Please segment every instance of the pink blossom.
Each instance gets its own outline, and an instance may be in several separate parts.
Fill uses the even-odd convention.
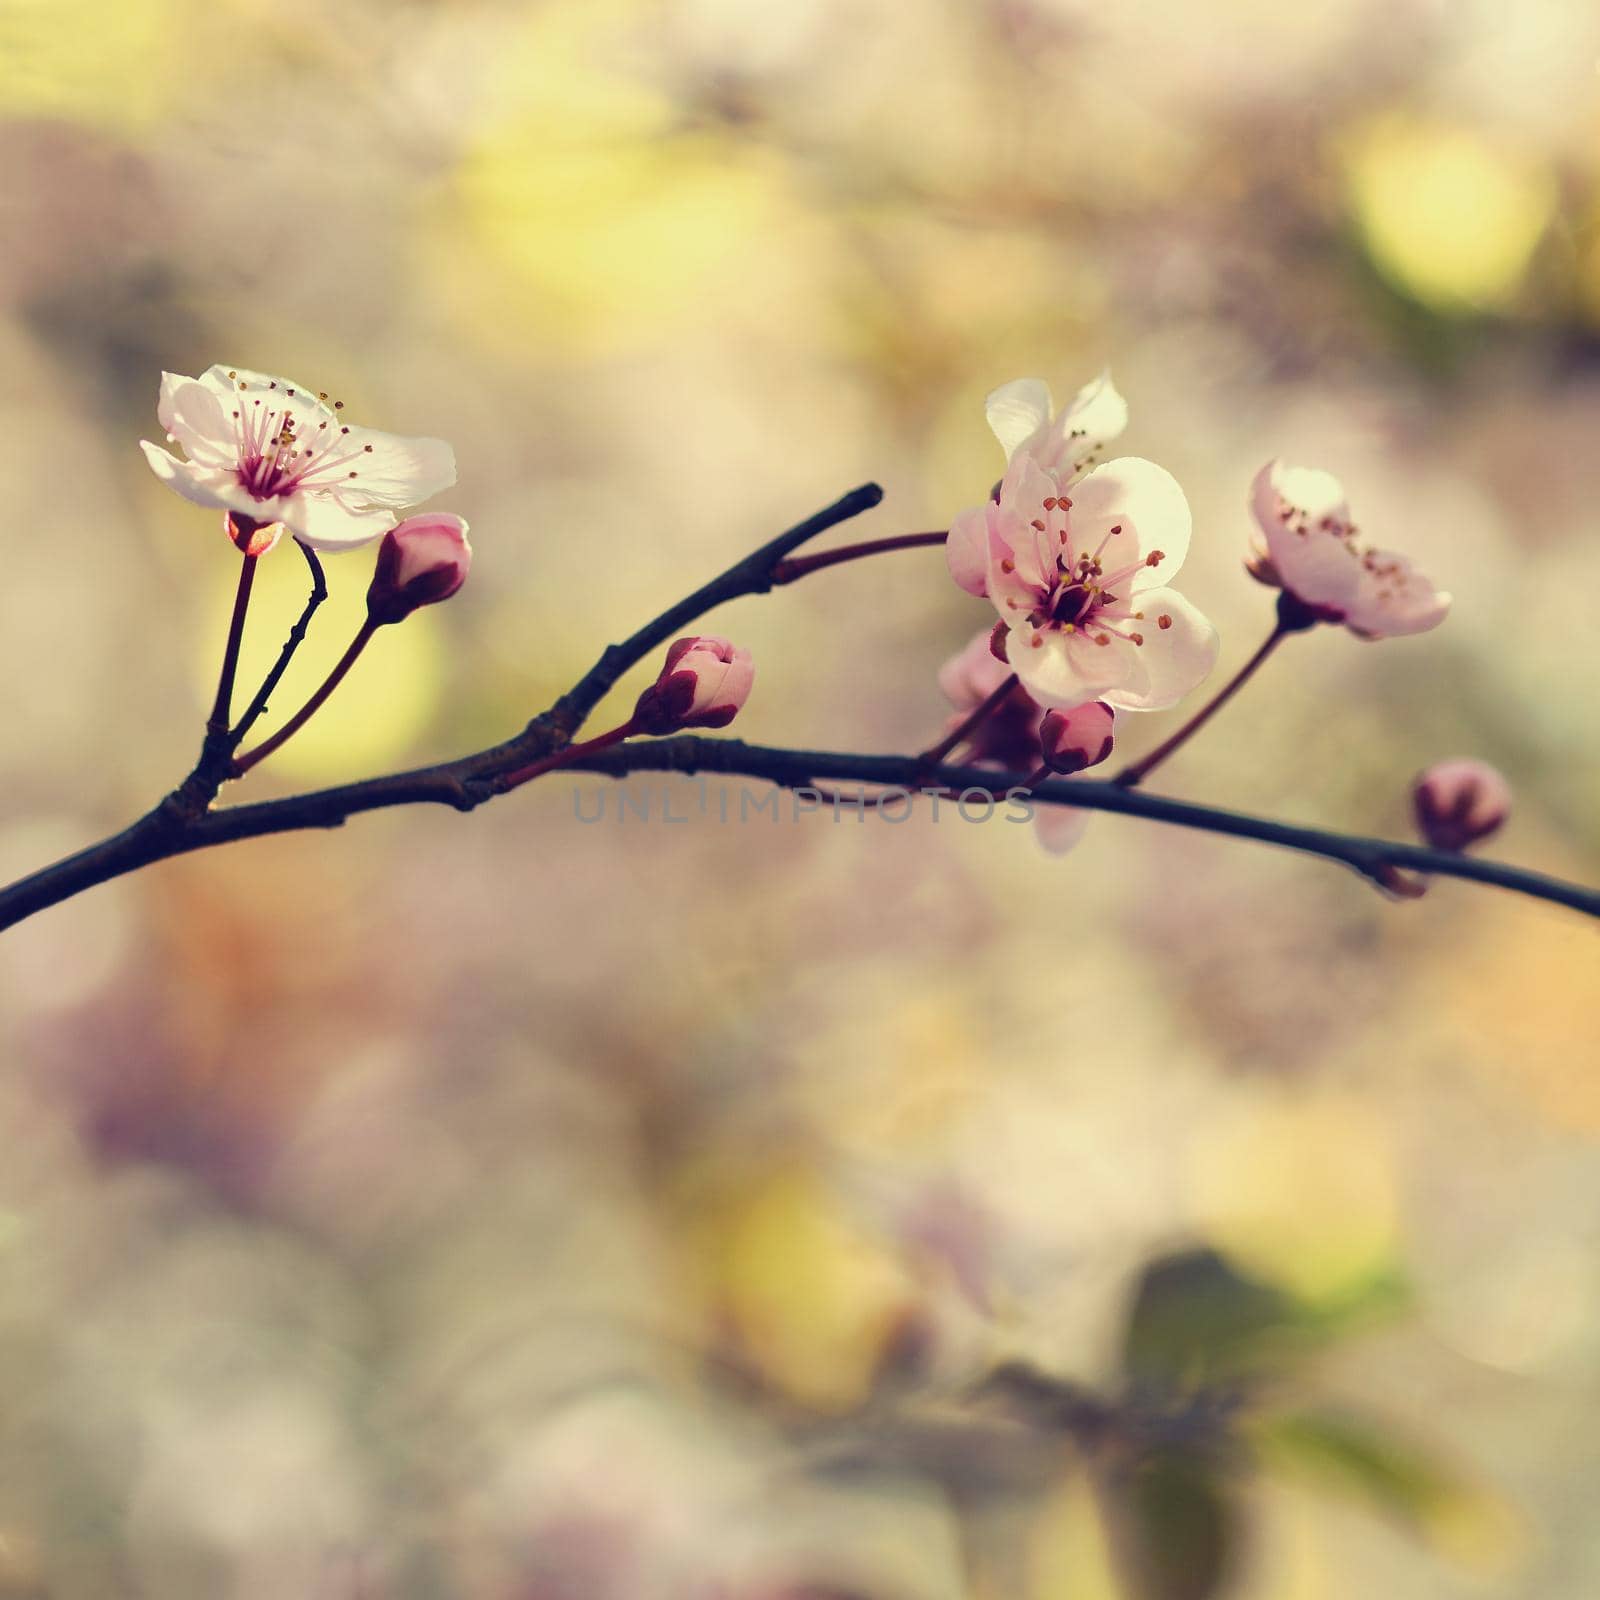
[[[720,728],[731,722],[750,694],[754,675],[752,653],[715,636],[689,636],[675,641],[668,649],[665,665],[657,681],[644,691],[636,705],[633,721],[636,730],[656,735],[692,727]]]
[[[1175,705],[1210,673],[1219,645],[1211,623],[1164,581],[1181,567],[1190,539],[1191,518],[1185,497],[1172,476],[1151,462],[1129,456],[1097,466],[1080,479],[1044,470],[1027,451],[1017,451],[994,499],[955,518],[950,530],[946,555],[955,580],[971,593],[987,596],[1008,626],[1007,658],[1031,696],[1043,706],[1069,709],[1095,699],[1121,710],[1157,711]]]
[[[963,759],[973,764],[1011,773],[1031,774],[1047,764],[1040,736],[1047,712],[1020,685],[971,732]],[[941,668],[938,682],[955,710],[946,729],[952,732],[1011,675],[1011,668],[993,655],[989,631],[980,632]],[[1077,845],[1088,825],[1090,813],[1076,808],[1037,804],[1033,819],[1036,838],[1050,853],[1064,853]],[[1099,729],[1096,762],[1111,754],[1113,713],[1108,706],[1075,707],[1062,721],[1061,733],[1070,741]]]
[[[1288,466],[1276,460],[1264,466],[1253,481],[1252,510],[1260,531],[1247,564],[1254,577],[1284,590],[1305,609],[1307,626],[1314,621],[1340,622],[1359,637],[1371,640],[1426,631],[1442,622],[1451,601],[1401,555],[1360,546],[1340,481],[1326,471]]]
[[[1040,379],[1019,379],[996,388],[986,399],[986,414],[991,427],[1007,454],[1008,463],[1020,454],[1032,458],[1043,470],[1063,476],[1063,481],[1081,475],[1097,458],[1107,443],[1121,435],[1127,424],[1128,408],[1107,371],[1081,389],[1059,413],[1054,412],[1050,388]]]
[[[1091,702],[1070,711],[1049,710],[1040,722],[1039,733],[1042,759],[1054,772],[1071,775],[1104,762],[1111,754],[1113,743],[1114,711],[1102,702]]]
[[[425,513],[405,520],[384,535],[367,598],[368,614],[377,624],[397,623],[417,608],[447,600],[459,590],[469,573],[472,553],[467,537],[468,525],[461,517],[447,513]]]
[[[196,379],[164,372],[157,411],[168,441],[182,447],[184,458],[142,440],[149,464],[163,482],[194,503],[226,511],[230,536],[254,554],[271,547],[284,528],[314,549],[349,549],[380,537],[394,525],[396,510],[423,501],[456,481],[452,447],[438,439],[401,437],[347,424],[341,404],[279,377],[216,365]]]
[[[1458,758],[1435,763],[1420,774],[1413,784],[1413,804],[1416,823],[1425,841],[1436,849],[1460,851],[1496,832],[1508,819],[1512,798],[1510,785],[1501,773],[1488,764],[1474,759]]]

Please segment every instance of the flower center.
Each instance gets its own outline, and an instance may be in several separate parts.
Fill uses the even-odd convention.
[[[1049,611],[1050,619],[1058,625],[1082,623],[1102,599],[1109,601],[1115,597],[1102,595],[1099,591],[1081,579],[1075,579],[1058,589]]]
[[[252,396],[250,382],[230,373],[238,392],[238,405],[231,411],[237,450],[237,475],[242,486],[257,500],[270,500],[302,490],[328,493],[360,476],[352,464],[373,451],[370,444],[357,447],[349,443],[350,427],[339,422],[336,413],[343,408],[343,401],[332,401],[333,413],[328,412],[326,393],[314,399],[271,379]]]

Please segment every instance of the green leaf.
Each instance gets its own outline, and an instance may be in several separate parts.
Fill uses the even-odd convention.
[[[1224,1591],[1237,1565],[1244,1523],[1233,1490],[1211,1462],[1189,1453],[1164,1452],[1147,1457],[1103,1485],[1116,1563],[1124,1585],[1133,1600],[1212,1600]]]
[[[1433,1531],[1444,1518],[1462,1510],[1481,1497],[1476,1489],[1429,1450],[1368,1419],[1338,1410],[1314,1409],[1264,1419],[1252,1432],[1267,1462],[1357,1494],[1375,1506],[1425,1530]]]
[[[1213,1248],[1197,1247],[1159,1257],[1147,1265],[1139,1281],[1128,1316],[1123,1345],[1125,1372],[1135,1383],[1190,1390],[1267,1376],[1310,1356],[1339,1339],[1389,1317],[1408,1303],[1407,1286],[1392,1270],[1347,1289],[1336,1301],[1308,1303],[1273,1285],[1246,1275]]]
[[[1123,1342],[1124,1368],[1133,1381],[1171,1387],[1196,1388],[1253,1373],[1272,1363],[1274,1354],[1305,1320],[1295,1302],[1283,1292],[1242,1275],[1212,1248],[1196,1248],[1156,1259],[1144,1269],[1130,1309]]]

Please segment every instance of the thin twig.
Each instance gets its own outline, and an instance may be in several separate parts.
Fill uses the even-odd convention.
[[[231,717],[231,704],[244,628],[250,600],[258,556],[245,554],[241,558],[241,568],[213,706],[207,724],[208,738],[226,734]]]
[[[863,558],[904,549],[944,545],[948,538],[948,529],[901,534],[858,543],[804,557],[786,559],[773,566],[772,587],[785,585],[817,571]]]
[[[337,688],[373,637],[379,625],[369,617],[362,625],[343,654],[319,687],[298,711],[276,732],[253,749],[233,759],[229,776],[241,776],[278,749],[306,724]]]
[[[1125,787],[1133,787],[1197,733],[1228,703],[1260,668],[1291,630],[1280,621],[1250,658],[1218,693],[1192,717],[1150,753],[1121,770],[1113,781]]]
[[[328,594],[323,569],[314,549],[297,539],[296,544],[307,562],[312,581],[311,591],[303,610],[291,630],[276,661],[241,718],[230,733],[230,749],[237,749],[256,722],[266,712],[271,697],[306,635],[312,617]]]
[[[938,765],[961,744],[970,737],[983,722],[1004,704],[1018,684],[1018,677],[1014,673],[1009,675],[947,735],[924,752],[919,759],[929,766]]]

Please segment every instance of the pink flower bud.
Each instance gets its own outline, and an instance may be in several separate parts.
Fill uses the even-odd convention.
[[[407,519],[384,535],[367,598],[368,616],[376,625],[400,622],[414,610],[449,598],[462,586],[471,565],[471,548],[467,538],[467,523],[459,517],[448,513],[425,513]]]
[[[1054,771],[1066,775],[1074,774],[1105,761],[1111,753],[1113,745],[1114,712],[1110,706],[1100,702],[1091,702],[1068,711],[1051,710],[1041,720],[1039,732],[1043,762]]]
[[[715,636],[689,636],[675,641],[669,648],[659,679],[641,694],[632,720],[639,732],[663,734],[690,727],[726,727],[748,698],[753,682],[754,670],[751,652]]]
[[[1418,776],[1413,785],[1413,803],[1417,827],[1427,843],[1438,850],[1459,851],[1497,831],[1507,819],[1511,805],[1511,789],[1506,779],[1492,766],[1473,759],[1453,759],[1434,764]]]

